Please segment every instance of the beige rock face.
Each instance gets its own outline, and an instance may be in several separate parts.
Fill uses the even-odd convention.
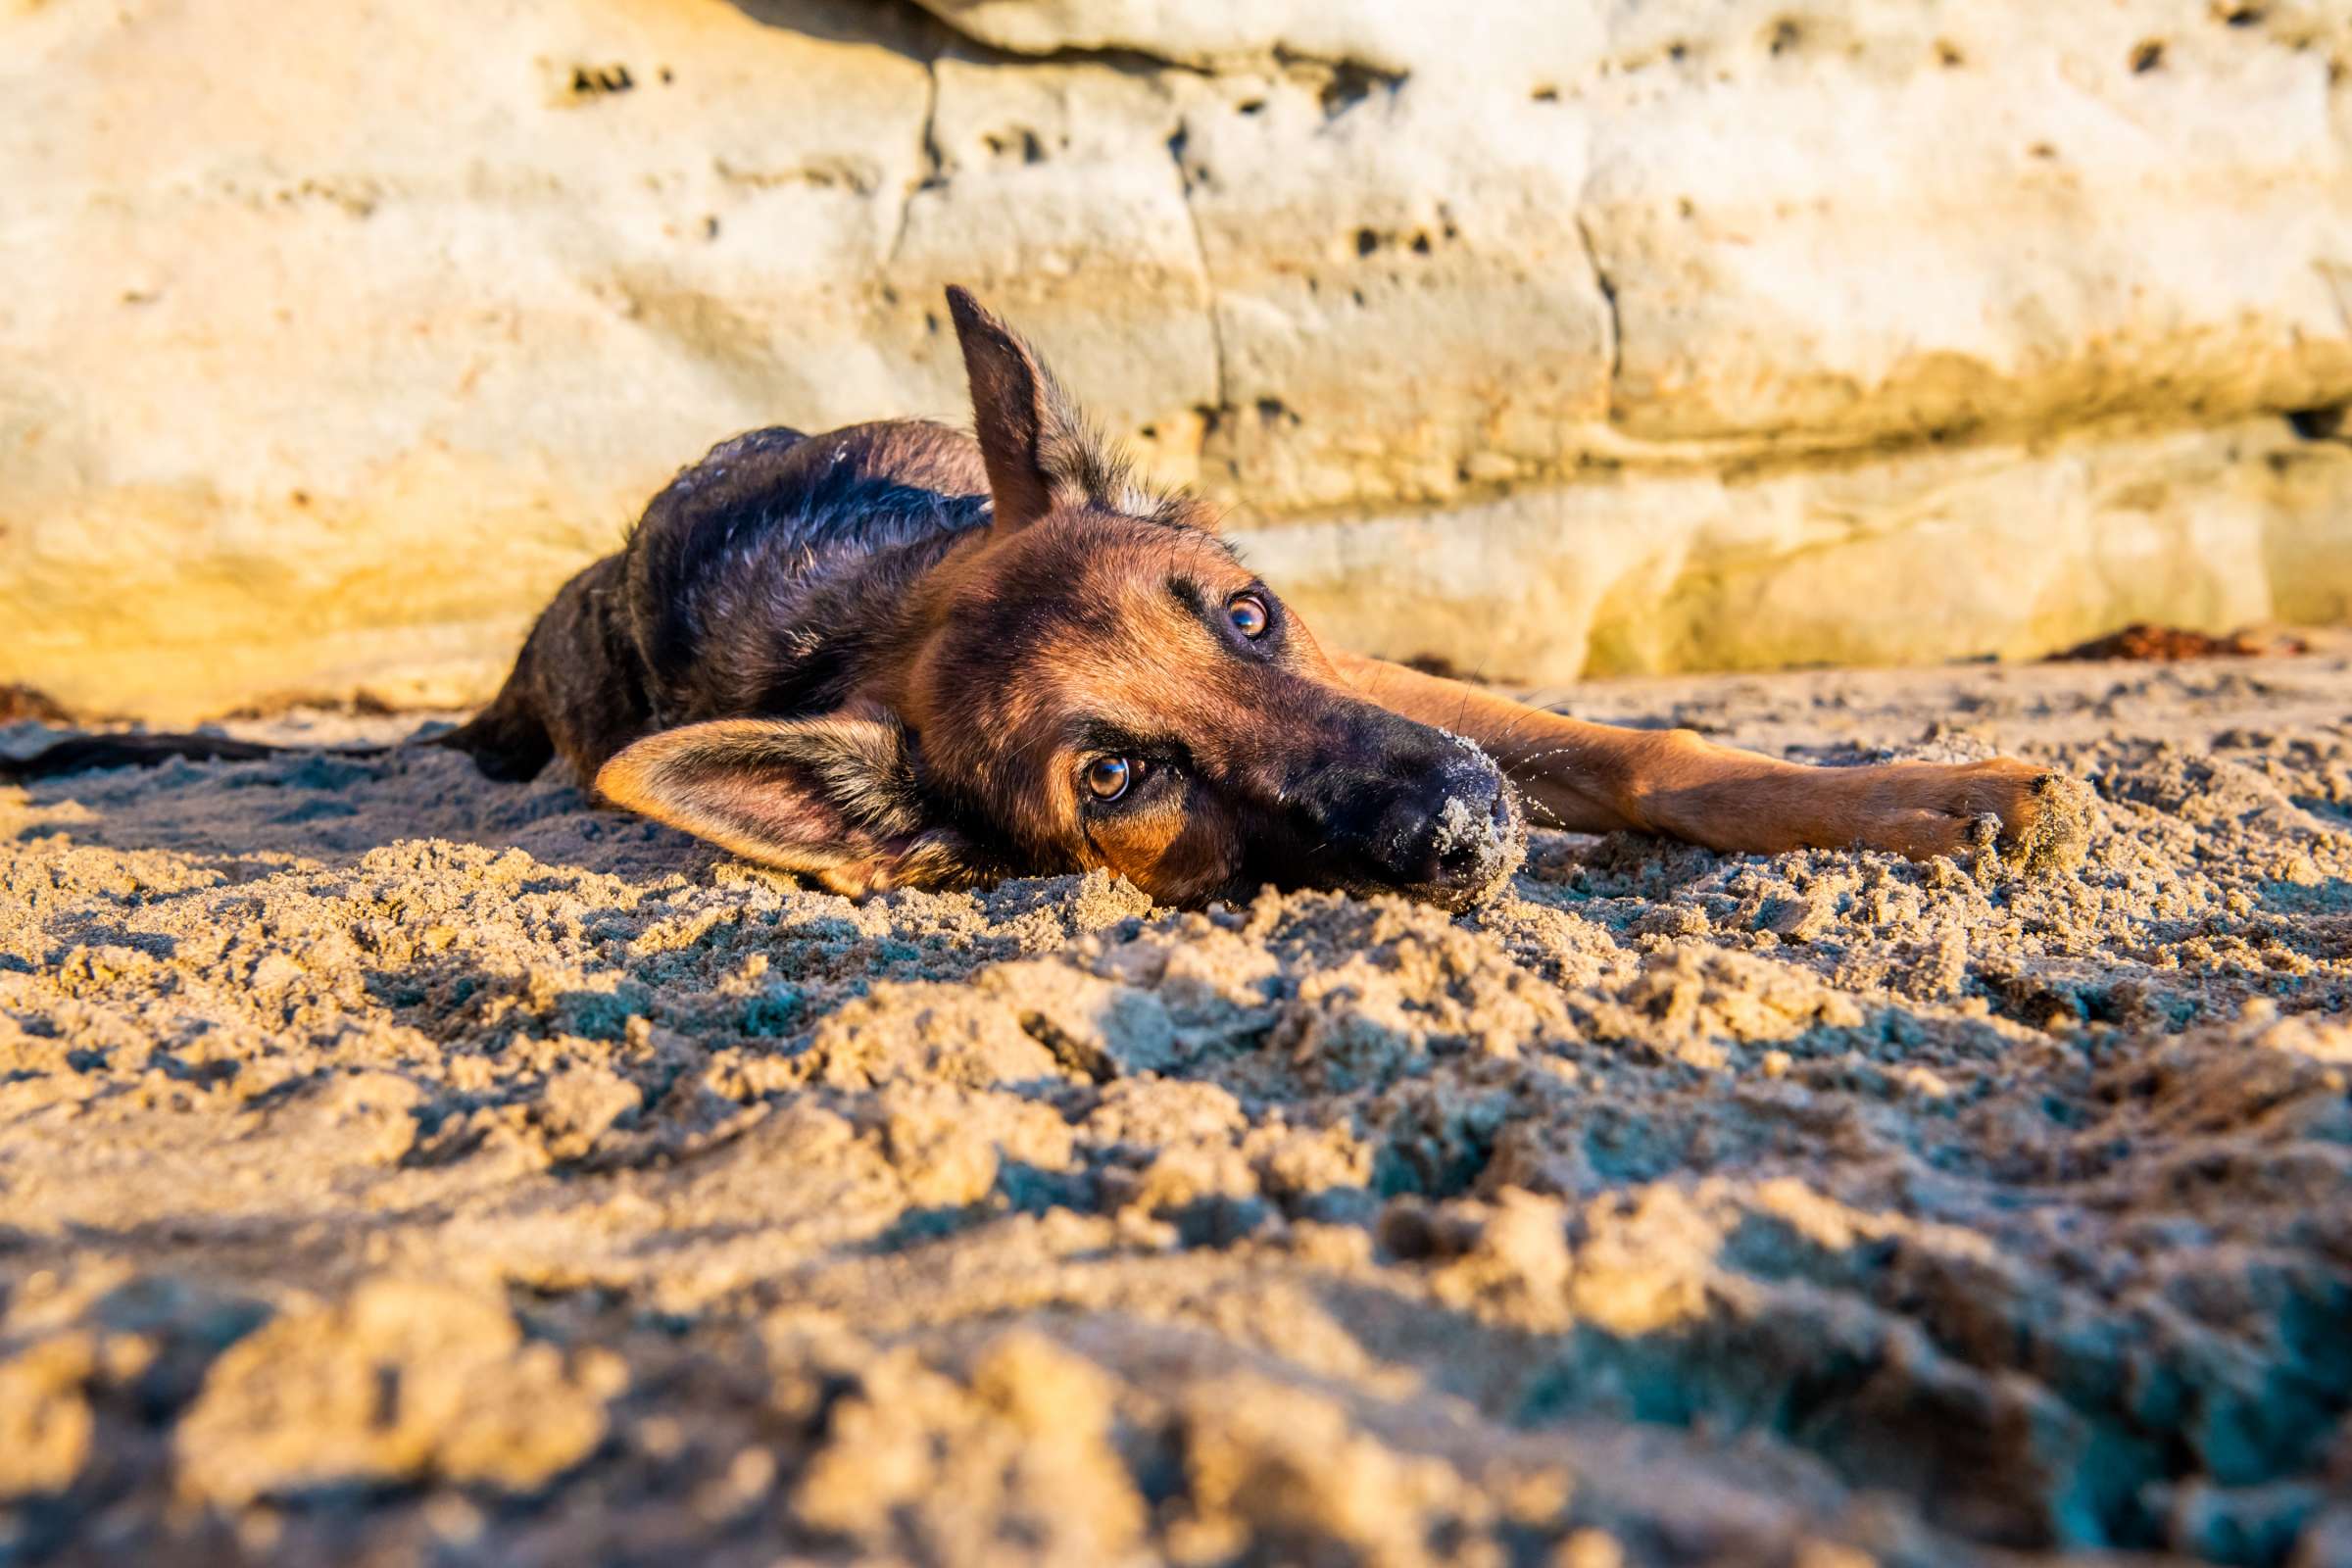
[[[1797,659],[1855,663],[1924,662],[1987,655],[2027,659],[2142,618],[2226,628],[2271,619],[2330,622],[2352,613],[2352,447],[2297,439],[2281,420],[2254,420],[2034,448],[1989,443],[1768,471],[1613,472],[1606,477],[1405,514],[1250,529],[1237,536],[1246,554],[1332,641],[1447,659],[1491,678],[1542,683],[1590,669],[1613,672],[1768,666]]]
[[[51,0],[0,11],[0,671],[84,705],[185,719],[287,689],[473,699],[492,684],[544,595],[618,536],[665,474],[738,428],[960,411],[940,285],[967,281],[1029,330],[1104,423],[1225,505],[1254,557],[1346,641],[1549,681],[1602,668],[2027,654],[2136,614],[2197,623],[2338,613],[2352,589],[2346,449],[2284,418],[2352,398],[2352,20],[2315,0],[2231,9],[2197,0],[1514,3],[1484,8],[1144,0],[927,0],[928,12],[840,0],[443,0],[289,24],[261,0]]]

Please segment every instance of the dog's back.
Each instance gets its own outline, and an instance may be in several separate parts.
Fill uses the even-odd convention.
[[[897,420],[849,427],[813,438],[780,426],[741,435],[717,446],[655,496],[622,551],[586,568],[568,582],[541,615],[497,700],[441,743],[468,752],[493,778],[527,778],[560,753],[587,779],[617,749],[652,729],[711,718],[748,715],[790,716],[826,710],[844,700],[863,655],[889,641],[904,622],[908,589],[959,536],[989,521],[987,482],[978,448],[968,436],[926,420]]]

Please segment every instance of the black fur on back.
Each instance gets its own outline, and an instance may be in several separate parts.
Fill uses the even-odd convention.
[[[473,720],[440,742],[467,752],[493,777],[528,777],[559,753],[587,780],[618,749],[652,731],[721,716],[810,716],[842,706],[863,653],[903,629],[914,583],[959,540],[991,520],[984,466],[971,437],[929,421],[898,420],[850,427],[813,438],[781,426],[734,437],[680,472],[649,505],[622,550],[576,574],[540,616],[501,695]]]
[[[862,647],[890,635],[905,612],[908,586],[961,535],[987,524],[991,510],[976,447],[957,431],[917,421],[894,421],[808,437],[783,428],[759,431],[727,441],[683,472],[651,503],[624,552],[632,634],[646,668],[657,726],[747,713],[797,717],[837,707]]]

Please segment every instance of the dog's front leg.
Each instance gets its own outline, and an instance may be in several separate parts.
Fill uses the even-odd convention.
[[[1797,764],[1711,742],[1691,731],[1632,730],[1578,720],[1514,702],[1479,688],[1376,660],[1344,655],[1334,658],[1343,675],[1368,698],[1408,717],[1461,734],[1488,750],[1532,804],[1536,824],[1586,832],[1633,829],[1667,835],[1723,851],[1777,853],[1803,848],[1870,848],[1922,859],[1969,848],[1980,816],[1997,816],[2002,842],[2032,841],[2058,787],[2047,770],[2006,758],[1960,764],[1914,762],[1839,767]]]

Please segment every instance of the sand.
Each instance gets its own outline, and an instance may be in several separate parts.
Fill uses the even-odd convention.
[[[2301,658],[1594,685],[1565,706],[1828,760],[2012,752],[2065,766],[2096,791],[2080,864],[1907,863],[1860,853],[1731,858],[1651,840],[1543,835],[1502,896],[1469,914],[1314,895],[1184,915],[1100,877],[850,905],[585,803],[566,779],[498,787],[445,754],[188,765],[0,788],[0,1559],[542,1564],[846,1560],[968,1563],[1935,1564],[2134,1551],[2316,1568],[2352,1554],[2352,659]],[[242,729],[282,738],[401,734],[415,718],[296,714]]]

